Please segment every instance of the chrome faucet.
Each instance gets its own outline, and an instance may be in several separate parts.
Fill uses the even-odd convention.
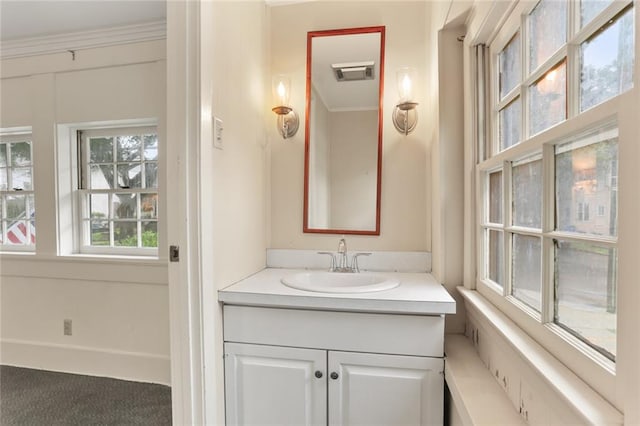
[[[343,237],[339,242],[338,247],[338,256],[339,256],[337,268],[339,272],[353,272],[349,270],[348,261],[347,246],[346,241]]]
[[[329,272],[339,272],[348,273],[359,272],[358,259],[359,256],[368,256],[372,253],[355,253],[352,257],[350,266],[349,261],[347,248],[347,244],[345,238],[341,238],[339,242],[337,251],[338,259],[334,253],[325,251],[318,252],[318,254],[330,255],[331,261]]]

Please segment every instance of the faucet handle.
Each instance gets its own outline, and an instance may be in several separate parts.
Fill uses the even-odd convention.
[[[360,256],[369,256],[373,253],[367,252],[358,252],[360,253],[355,253],[352,258],[352,264],[351,269],[355,272],[360,272],[359,269],[358,262],[357,258]]]
[[[329,271],[331,272],[335,271],[336,267],[336,261],[334,253],[330,252],[322,251],[320,251],[316,254],[329,255],[331,259],[331,261]]]

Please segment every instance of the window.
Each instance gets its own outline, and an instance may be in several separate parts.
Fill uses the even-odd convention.
[[[33,177],[32,140],[30,134],[25,133],[21,134],[0,134],[0,220],[1,224],[0,241],[0,247],[6,251],[34,251],[36,241],[35,208]]]
[[[616,342],[618,243],[618,148],[619,140],[616,103],[607,102],[633,87],[634,67],[634,10],[632,1],[581,0],[573,1],[542,0],[534,4],[521,1],[489,46],[491,61],[491,145],[487,158],[478,163],[483,199],[478,213],[480,246],[479,289],[502,296],[495,301],[516,313],[516,321],[539,324],[540,334],[552,332],[611,371],[615,370]],[[596,110],[586,119],[586,110]]]
[[[79,233],[81,241],[81,252],[94,253],[146,254],[151,255],[157,254],[158,210],[158,137],[155,127],[135,127],[116,129],[93,129],[78,131],[79,175]]]

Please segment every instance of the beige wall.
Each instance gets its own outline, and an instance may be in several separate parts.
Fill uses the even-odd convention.
[[[368,230],[375,229],[376,221],[375,209],[376,203],[378,120],[378,110],[369,111],[354,111],[334,112],[330,113],[331,145],[330,153],[331,177],[331,216],[330,227],[334,229],[363,229]]]
[[[431,179],[428,136],[429,131],[427,113],[422,107],[418,107],[421,121],[414,133],[406,137],[396,131],[390,119],[393,107],[397,101],[396,69],[402,66],[416,66],[419,76],[417,101],[424,104],[429,95],[425,87],[428,56],[436,53],[427,51],[425,42],[429,26],[426,2],[371,2],[319,1],[271,8],[271,74],[290,74],[292,82],[292,104],[304,121],[306,56],[306,33],[311,30],[386,25],[386,51],[385,58],[382,185],[381,236],[348,236],[349,249],[364,250],[384,250],[431,251],[429,185]],[[304,123],[293,139],[284,141],[275,132],[273,124],[275,117],[270,117],[268,129],[271,154],[270,170],[271,186],[270,204],[271,248],[336,249],[339,235],[303,234],[302,229],[304,153]]]
[[[202,292],[204,348],[204,386],[212,392],[205,396],[209,424],[224,424],[224,383],[222,317],[222,307],[217,301],[217,290],[228,286],[266,267],[267,230],[267,193],[269,184],[266,166],[268,155],[265,124],[266,117],[275,119],[265,93],[270,93],[270,78],[267,63],[268,41],[268,13],[265,4],[257,1],[216,2],[202,2],[201,49],[201,106],[202,110],[200,156],[201,194],[199,210],[201,219]],[[210,114],[223,120],[223,149],[212,148],[213,137]]]

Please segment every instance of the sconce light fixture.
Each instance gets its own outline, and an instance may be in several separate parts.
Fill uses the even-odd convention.
[[[292,138],[297,132],[299,125],[299,119],[297,113],[289,106],[290,86],[290,80],[287,76],[281,75],[275,75],[272,84],[274,102],[277,105],[271,110],[277,114],[277,129],[284,139]]]
[[[416,69],[411,67],[404,67],[397,70],[397,82],[399,94],[399,103],[394,107],[392,119],[395,127],[400,133],[407,135],[414,130],[417,124],[417,114],[416,107],[418,103],[413,101],[414,97],[414,87],[416,79]]]

